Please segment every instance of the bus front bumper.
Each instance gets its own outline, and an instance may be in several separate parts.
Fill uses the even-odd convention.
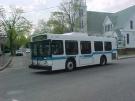
[[[44,70],[52,71],[52,66],[46,66],[34,65],[31,64],[30,66],[29,64],[29,68],[33,69]]]

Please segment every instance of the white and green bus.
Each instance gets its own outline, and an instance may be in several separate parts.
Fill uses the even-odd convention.
[[[114,38],[103,37],[91,36],[86,35],[88,34],[80,33],[68,33],[64,34],[45,34],[33,36],[31,40],[31,58],[32,62],[30,66],[29,67],[33,69],[49,70],[50,71],[65,69],[65,70],[70,71],[74,70],[75,68],[92,65],[98,64],[102,65],[106,65],[107,63],[111,63],[112,61],[117,59],[117,46],[116,39]]]

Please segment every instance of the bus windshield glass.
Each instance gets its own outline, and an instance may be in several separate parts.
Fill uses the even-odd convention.
[[[37,57],[47,57],[51,56],[50,42],[50,40],[44,40],[46,41],[36,42],[31,43],[32,56]]]

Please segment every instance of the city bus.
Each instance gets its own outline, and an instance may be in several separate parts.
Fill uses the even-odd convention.
[[[117,59],[117,46],[116,39],[114,38],[105,37],[97,36],[88,36],[87,34],[83,33],[77,33],[73,32],[75,33],[56,34],[45,34],[32,36],[31,41],[31,58],[32,62],[29,67],[33,69],[47,70],[50,71],[65,69],[67,71],[72,71],[77,68],[86,66],[99,64],[102,66],[112,62],[112,61]]]

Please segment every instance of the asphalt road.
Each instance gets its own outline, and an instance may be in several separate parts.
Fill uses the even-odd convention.
[[[26,56],[22,57],[14,57],[14,59],[12,63],[9,68],[1,72],[0,73],[0,101],[135,101],[135,60],[134,58],[121,60],[109,65],[101,67],[99,66],[92,66],[74,71],[73,72],[69,72],[59,71],[51,73],[44,71],[40,71],[32,70],[28,69],[28,65],[30,61],[29,56]]]

